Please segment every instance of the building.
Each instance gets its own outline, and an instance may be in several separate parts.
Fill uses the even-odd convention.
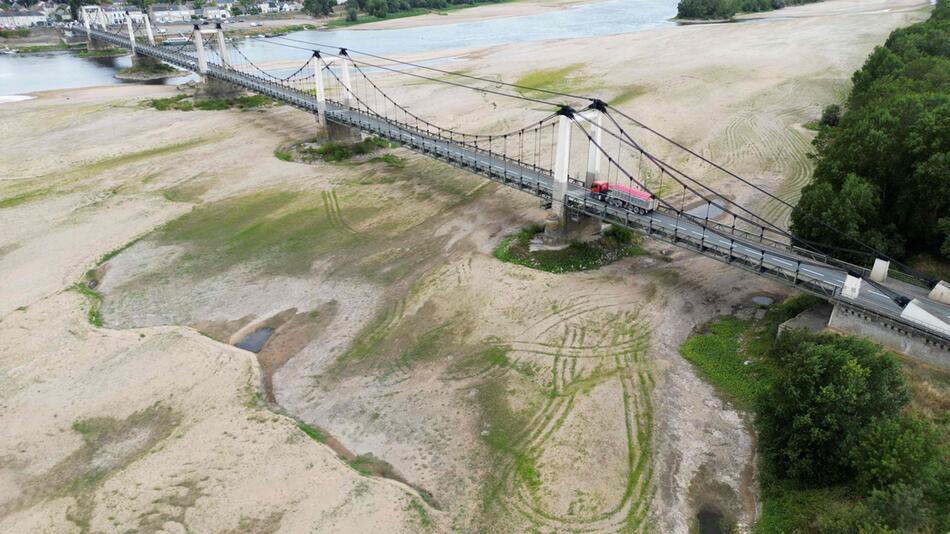
[[[195,11],[179,4],[154,4],[148,8],[152,21],[158,23],[190,22]]]
[[[12,10],[0,11],[0,27],[5,29],[10,28],[29,27],[47,25],[48,19],[46,15],[38,11],[19,9],[21,10]]]
[[[221,20],[229,18],[230,14],[228,7],[218,5],[216,6],[212,6],[204,7],[201,14],[203,18],[211,20]]]
[[[288,2],[284,2],[280,4],[279,9],[280,12],[295,12],[302,11],[303,7],[302,3],[295,1]]]
[[[108,25],[120,25],[125,24],[127,15],[131,19],[134,24],[139,24],[144,22],[144,13],[139,9],[128,6],[111,6],[103,9]]]
[[[261,2],[257,4],[257,6],[261,14],[275,13],[279,12],[279,5],[274,2]]]

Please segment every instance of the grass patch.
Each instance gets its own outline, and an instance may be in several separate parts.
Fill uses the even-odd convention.
[[[128,76],[140,76],[163,75],[177,72],[178,70],[164,63],[145,63],[143,64],[138,64],[131,67],[122,69],[117,72],[117,77]]]
[[[647,87],[637,86],[631,86],[626,88],[620,93],[608,101],[608,104],[612,106],[619,106],[635,99],[648,93]]]
[[[505,237],[493,252],[494,257],[502,261],[552,273],[574,272],[598,269],[621,258],[645,254],[645,252],[634,240],[633,234],[628,230],[612,226],[599,240],[588,242],[572,242],[566,248],[559,250],[530,251],[530,241],[544,229],[541,225],[530,225],[516,234]]]
[[[175,110],[182,111],[192,111],[196,109],[203,111],[217,111],[235,108],[245,111],[271,105],[277,103],[262,95],[252,95],[215,99],[195,99],[186,95],[178,95],[174,97],[149,100],[148,105],[159,111]]]
[[[690,336],[680,347],[681,355],[696,366],[704,377],[738,405],[741,410],[751,410],[758,395],[767,390],[774,376],[775,369],[767,356],[777,335],[779,325],[819,302],[815,297],[801,295],[770,307],[760,321],[745,321],[732,316],[721,317],[709,324],[704,332]]]
[[[309,437],[315,441],[319,443],[326,443],[326,435],[322,431],[317,428],[311,426],[301,421],[297,421],[297,427]]]
[[[17,46],[11,47],[21,53],[37,53],[67,50],[72,50],[84,47],[86,45],[80,44],[69,45],[61,42],[60,43],[39,45],[31,45]]]
[[[363,476],[374,476],[390,478],[394,478],[395,473],[391,465],[387,462],[376,457],[370,453],[366,453],[354,457],[346,461],[347,465]]]
[[[806,129],[817,132],[821,130],[821,126],[820,121],[816,120],[812,120],[801,125]]]
[[[0,209],[14,207],[27,202],[39,199],[47,195],[53,191],[51,188],[42,188],[21,193],[4,199],[0,199]]]
[[[290,162],[294,161],[293,155],[289,152],[279,149],[274,149],[274,156],[281,161]]]
[[[415,498],[411,498],[407,505],[406,510],[414,513],[417,518],[419,526],[425,529],[430,529],[433,525],[431,518],[423,505]]]
[[[482,430],[481,438],[496,458],[494,463],[499,466],[507,464],[512,465],[516,479],[533,493],[540,489],[541,483],[535,457],[520,446],[521,433],[528,427],[533,408],[529,406],[522,412],[514,411],[508,401],[509,389],[513,384],[510,379],[505,376],[488,380],[477,388],[476,401],[480,409]],[[492,522],[491,507],[506,494],[507,489],[503,475],[505,469],[498,469],[483,483],[482,511],[487,521]]]
[[[516,80],[515,84],[540,90],[564,92],[578,91],[586,86],[586,78],[577,75],[584,65],[579,63],[557,68],[533,70]],[[536,97],[548,94],[542,92],[529,89],[517,89],[524,96]]]
[[[318,26],[311,24],[295,24],[267,30],[267,34],[273,36],[280,35],[284,35],[295,32],[316,30]]]
[[[445,337],[448,332],[449,323],[448,322],[423,333],[410,348],[402,352],[400,356],[400,364],[404,367],[410,367],[413,363],[423,361],[430,360],[436,357],[444,346],[446,341]]]
[[[97,262],[97,266],[101,265],[105,263],[138,242],[140,238],[136,238],[108,252],[101,257]]]
[[[850,489],[840,486],[821,488],[798,488],[791,484],[773,481],[763,484],[762,513],[755,527],[755,532],[761,534],[782,534],[796,532],[810,532],[809,526],[813,523],[815,517],[834,508],[838,503],[852,499]]]
[[[89,307],[87,311],[87,319],[89,323],[97,327],[102,327],[102,319],[100,313],[100,309],[102,298],[99,293],[91,289],[85,283],[77,282],[70,288],[87,298],[89,302]]]
[[[929,254],[919,254],[908,259],[908,264],[915,269],[930,277],[946,281],[950,280],[950,261],[938,258]]]
[[[302,193],[266,191],[198,206],[190,212],[167,223],[157,231],[157,239],[163,244],[184,244],[190,249],[176,270],[184,274],[212,273],[242,263],[255,263],[264,274],[299,274],[308,272],[314,259],[328,253],[341,253],[363,241],[363,237],[343,226],[335,213],[331,216],[322,199],[314,192]],[[364,218],[376,213],[371,207],[351,208],[346,211],[347,218]]]
[[[130,53],[128,50],[121,48],[107,48],[109,49],[91,50],[82,50],[78,53],[80,57],[117,57],[126,55]]]
[[[406,165],[406,159],[393,154],[384,154],[384,155],[371,158],[369,163],[380,163],[392,168],[404,168]]]
[[[0,30],[0,38],[6,39],[17,38],[24,38],[29,36],[30,32],[29,28],[13,28],[9,29],[4,29]]]
[[[732,316],[725,316],[710,324],[706,333],[692,336],[680,347],[680,353],[698,368],[703,376],[733,400],[741,409],[749,410],[758,396],[767,384],[760,379],[755,365],[746,365],[745,351],[742,345],[742,339],[752,327],[752,323]]]
[[[319,159],[328,162],[341,162],[355,157],[372,153],[382,148],[390,148],[394,145],[378,137],[369,137],[357,143],[347,144],[343,144],[331,142],[327,142],[316,148],[302,148],[297,149],[305,161],[309,162]]]

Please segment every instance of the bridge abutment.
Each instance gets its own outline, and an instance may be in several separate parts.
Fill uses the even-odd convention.
[[[831,330],[842,333],[864,337],[889,349],[944,369],[950,369],[950,342],[936,340],[887,320],[841,304],[836,304],[831,313],[827,327]]]

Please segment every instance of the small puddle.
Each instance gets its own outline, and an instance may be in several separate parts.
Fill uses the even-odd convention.
[[[769,306],[774,303],[774,299],[770,297],[762,295],[758,295],[760,296],[755,296],[751,299],[754,304],[762,306]]]
[[[262,348],[274,331],[274,329],[270,327],[263,327],[256,330],[234,345],[237,347],[254,353],[259,353]]]
[[[707,202],[687,211],[687,214],[695,217],[707,219],[713,219],[725,212],[719,204],[712,202]]]
[[[723,534],[723,530],[721,524],[722,514],[709,509],[702,509],[697,515],[699,530],[699,534]]]

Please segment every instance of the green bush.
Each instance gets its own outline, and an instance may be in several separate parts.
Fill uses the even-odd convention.
[[[877,417],[895,417],[910,398],[896,359],[878,346],[866,340],[829,334],[812,335],[802,331],[794,331],[783,334],[776,342],[771,355],[782,370],[769,389],[758,401],[757,420],[763,453],[780,475],[805,483],[828,484],[850,480],[854,473],[849,451],[858,441],[864,428]]]
[[[387,148],[392,146],[390,143],[377,137],[369,137],[357,143],[349,144],[348,145],[331,142],[327,142],[315,150],[315,153],[324,160],[330,162],[338,162],[346,160],[359,155],[365,155],[373,152],[381,148]]]
[[[14,29],[6,29],[0,30],[0,38],[8,39],[13,38],[22,38],[30,36],[30,30],[27,28],[16,28]]]
[[[935,429],[927,422],[914,417],[903,416],[876,420],[863,429],[850,453],[852,463],[860,486],[872,489],[882,489],[894,484],[920,482],[932,472],[934,462],[938,460],[939,448],[939,437]]]
[[[574,272],[596,269],[624,257],[638,255],[646,253],[636,243],[632,243],[633,235],[624,229],[605,232],[604,239],[590,242],[573,241],[565,248],[558,250],[548,250],[530,251],[530,243],[534,236],[544,231],[544,227],[539,224],[531,224],[516,234],[505,237],[492,253],[500,261],[512,263],[535,269],[553,273]]]

